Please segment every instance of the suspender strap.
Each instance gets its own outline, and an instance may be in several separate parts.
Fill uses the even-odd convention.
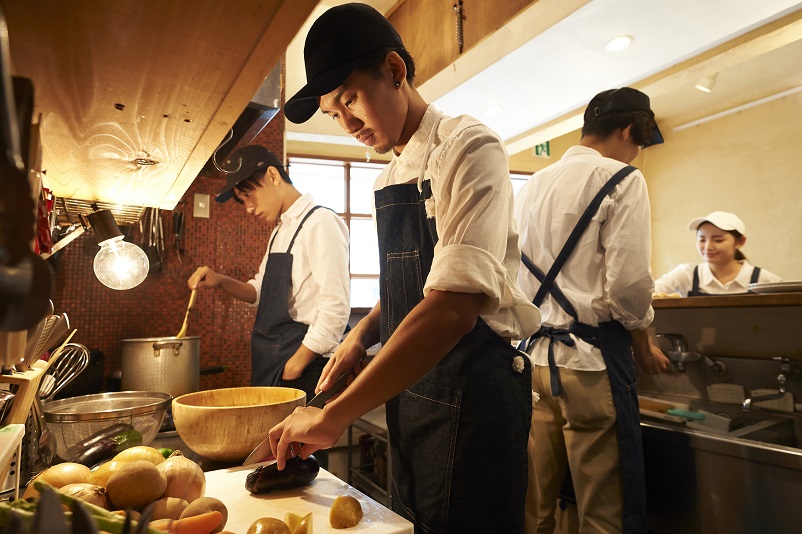
[[[636,169],[632,166],[626,166],[617,172],[599,191],[583,213],[545,277],[533,301],[536,306],[540,306],[545,298],[546,294],[550,291],[558,274],[565,263],[574,250],[576,245],[597,212],[602,202],[623,179]]]

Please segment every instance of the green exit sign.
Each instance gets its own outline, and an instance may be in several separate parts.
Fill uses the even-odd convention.
[[[539,144],[535,146],[534,155],[537,157],[547,158],[550,157],[550,143],[549,141]]]

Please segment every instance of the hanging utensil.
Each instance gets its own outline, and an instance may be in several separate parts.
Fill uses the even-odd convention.
[[[184,320],[181,328],[179,332],[176,336],[177,338],[181,338],[186,335],[188,319],[190,311],[194,304],[196,298],[197,290],[193,289],[190,297],[188,306],[186,311]]]
[[[59,359],[51,366],[43,377],[38,393],[41,399],[46,401],[52,398],[82,372],[85,370],[89,362],[89,352],[85,346],[75,343],[71,343],[65,346]]]
[[[183,264],[181,256],[182,251],[181,246],[181,240],[184,228],[184,213],[175,211],[173,214],[173,225],[174,243],[174,247],[178,261]]]

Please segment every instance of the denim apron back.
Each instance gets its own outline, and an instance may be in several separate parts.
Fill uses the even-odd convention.
[[[606,367],[616,412],[616,426],[622,476],[623,533],[646,533],[646,496],[644,459],[631,339],[625,328],[616,320],[605,322],[596,327],[580,322],[573,306],[555,283],[556,276],[570,256],[583,233],[598,210],[603,199],[636,168],[627,165],[613,176],[597,194],[583,214],[548,272],[544,273],[523,253],[522,260],[527,269],[542,283],[532,303],[540,306],[548,293],[573,320],[566,330],[544,324],[528,341],[524,340],[519,348],[528,348],[539,338],[549,338],[548,357],[552,397],[560,397],[560,385],[559,372],[554,359],[553,344],[559,342],[569,346],[575,346],[571,334],[600,349]]]
[[[476,326],[426,375],[386,404],[393,472],[392,509],[413,522],[417,533],[523,532],[525,495],[527,483],[527,442],[531,416],[531,370],[529,360],[478,318]],[[403,319],[423,298],[423,288],[432,264],[437,236],[435,220],[426,216],[425,202],[432,197],[430,182],[419,179],[419,184],[392,185],[375,192],[375,200],[380,259],[381,342],[386,343]]]
[[[262,282],[261,294],[251,340],[251,355],[252,365],[251,386],[278,386],[286,363],[301,345],[309,326],[293,320],[289,313],[289,303],[292,287],[292,272],[293,258],[291,251],[295,240],[308,217],[321,206],[313,206],[301,221],[285,253],[272,253],[272,246],[276,233],[271,240],[268,249],[268,258]]]

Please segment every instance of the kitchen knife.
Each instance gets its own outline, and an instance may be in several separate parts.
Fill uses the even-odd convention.
[[[327,400],[345,388],[346,383],[348,376],[352,374],[351,370],[342,373],[330,390],[322,391],[306,404],[307,407],[323,408]],[[269,441],[269,436],[257,445],[257,446],[248,456],[243,463],[242,466],[246,467],[260,462],[272,454],[272,452]]]

